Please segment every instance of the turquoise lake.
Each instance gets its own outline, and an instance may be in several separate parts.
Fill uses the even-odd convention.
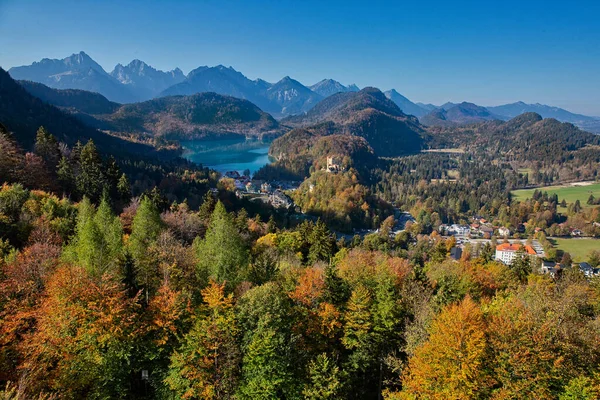
[[[217,139],[213,140],[204,140],[182,141],[181,144],[184,149],[183,157],[193,162],[198,163],[222,173],[229,171],[237,171],[241,174],[244,170],[249,169],[252,175],[263,166],[272,161],[268,155],[268,150],[271,142],[256,140],[222,139]]]

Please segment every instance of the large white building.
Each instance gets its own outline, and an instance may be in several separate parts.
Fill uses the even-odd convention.
[[[509,243],[504,243],[496,246],[496,259],[502,262],[507,265],[511,265],[514,260],[517,256],[519,251],[521,251],[525,254],[531,256],[537,255],[536,251],[529,245],[524,246],[520,244],[516,243],[513,244]]]

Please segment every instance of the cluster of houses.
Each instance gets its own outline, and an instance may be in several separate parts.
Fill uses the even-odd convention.
[[[298,187],[296,182],[270,182],[261,180],[253,179],[248,176],[239,174],[237,171],[228,171],[223,176],[223,178],[233,179],[237,196],[241,197],[246,194],[249,195],[260,195],[260,199],[272,205],[277,208],[289,208],[294,206],[293,202],[282,190],[292,190]]]
[[[555,277],[560,273],[560,271],[566,268],[571,268],[575,267],[579,269],[586,277],[600,277],[600,267],[592,267],[592,265],[586,262],[577,263],[573,265],[564,265],[552,261],[548,261],[544,260],[542,263],[541,270],[542,273]]]
[[[504,243],[496,246],[496,260],[500,261],[507,265],[511,265],[517,257],[524,255],[532,258],[536,257],[541,258],[542,254],[531,245],[516,243]],[[592,267],[592,265],[586,262],[576,263],[572,265],[562,265],[553,261],[542,260],[540,268],[542,273],[554,277],[558,275],[560,271],[566,268],[578,268],[586,277],[595,277],[600,276],[600,267]]]
[[[439,230],[440,234],[448,236],[479,238],[483,238],[490,239],[495,233],[497,237],[504,238],[510,237],[515,233],[525,233],[526,229],[526,224],[519,224],[515,232],[504,226],[494,226],[483,217],[476,216],[472,218],[472,223],[468,225],[466,224],[453,224],[449,225],[445,224],[440,225]]]
[[[468,237],[475,237],[490,238],[494,233],[494,227],[482,218],[475,221],[469,225],[463,224],[453,224],[449,225],[445,224],[440,225],[439,232],[443,235],[449,236]]]
[[[272,191],[272,187],[270,183],[257,180],[253,180],[248,176],[242,175],[237,171],[227,171],[223,176],[223,178],[228,178],[233,180],[236,190],[238,190],[250,193],[269,193]]]

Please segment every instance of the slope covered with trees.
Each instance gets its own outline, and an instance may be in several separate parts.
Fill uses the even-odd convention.
[[[279,124],[269,115],[248,101],[214,93],[201,93],[188,96],[178,96],[164,97],[139,103],[121,105],[107,100],[100,94],[76,90],[63,90],[53,89],[38,83],[24,81],[20,83],[28,92],[46,102],[71,113],[87,125],[116,134],[139,140],[149,136],[157,141],[162,138],[183,140],[211,136],[245,135],[252,136],[276,136],[282,134]]]
[[[395,156],[413,153],[420,150],[423,142],[422,136],[424,132],[415,117],[405,115],[394,102],[389,99],[380,91],[374,88],[365,88],[357,92],[338,93],[323,100],[305,114],[286,118],[281,121],[282,124],[294,127],[310,127],[328,122],[332,123],[327,132],[364,137],[379,156]]]
[[[55,107],[31,95],[15,81],[4,70],[0,69],[0,121],[12,132],[16,133],[15,138],[22,146],[29,148],[33,145],[37,129],[41,126],[45,127],[56,136],[59,141],[72,145],[78,141],[86,141],[92,138],[100,148],[110,152],[119,153],[128,152],[142,154],[150,154],[155,150],[149,147],[124,141],[102,133],[84,124],[72,116],[65,114]]]
[[[212,93],[202,93],[189,96],[164,97],[144,102],[124,105],[110,115],[98,117],[109,123],[110,129],[120,132],[149,132],[156,136],[164,136],[170,138],[187,139],[213,135],[241,135],[258,136],[271,134],[276,136],[279,132],[279,124],[268,114],[263,112],[253,104],[248,101]]]

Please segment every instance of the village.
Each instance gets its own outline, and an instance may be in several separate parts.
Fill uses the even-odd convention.
[[[472,254],[477,255],[481,248],[487,244],[495,246],[495,259],[509,266],[519,257],[523,256],[530,257],[533,265],[538,267],[539,272],[550,275],[554,277],[566,268],[578,268],[586,277],[600,276],[600,268],[594,268],[587,262],[574,263],[568,264],[545,260],[546,254],[544,247],[539,240],[527,238],[527,224],[521,224],[513,231],[506,227],[494,227],[484,218],[475,216],[470,225],[462,224],[440,225],[439,232],[443,237],[448,238],[452,236],[456,238],[456,245],[451,251],[451,258],[457,260],[461,258],[464,249],[468,246]],[[583,234],[577,230],[571,230],[571,236],[578,237]],[[533,233],[538,233],[541,229],[535,228]]]
[[[278,209],[290,209],[294,207],[294,203],[290,197],[283,192],[297,189],[301,182],[293,181],[270,181],[253,179],[248,175],[242,175],[237,171],[227,171],[220,180],[228,179],[233,182],[235,193],[239,198],[246,197],[253,201],[261,201]]]
[[[482,248],[488,243],[495,247],[495,259],[507,265],[511,265],[517,257],[526,256],[531,258],[533,265],[537,267],[539,272],[553,276],[558,275],[562,269],[575,267],[580,269],[587,277],[600,276],[600,268],[594,268],[587,262],[574,263],[568,265],[546,260],[546,253],[543,245],[539,240],[529,238],[542,230],[538,228],[528,229],[527,223],[519,224],[514,230],[504,226],[495,226],[483,217],[473,216],[470,224],[443,224],[439,226],[437,232],[444,238],[455,237],[456,245],[450,250],[450,257],[459,261],[467,245],[472,255],[478,255]],[[236,195],[240,198],[245,197],[252,201],[260,201],[280,210],[291,210],[297,208],[292,199],[284,192],[296,190],[302,182],[294,181],[270,181],[254,179],[247,174],[242,175],[237,171],[228,171],[223,175],[222,180],[228,180],[233,183]],[[394,214],[395,224],[389,235],[395,236],[401,233],[411,224],[416,222],[414,217],[410,213],[394,208]],[[338,239],[350,240],[357,235],[361,237],[379,232],[379,229],[354,229],[352,233],[334,232]],[[335,157],[327,157],[327,166],[322,169],[329,173],[336,173],[342,170]],[[569,230],[570,237],[580,237],[584,234],[578,229]],[[312,218],[298,209],[297,211],[305,218]]]

